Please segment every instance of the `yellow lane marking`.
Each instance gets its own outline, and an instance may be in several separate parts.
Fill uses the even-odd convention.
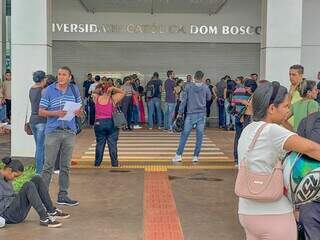
[[[142,152],[137,151],[133,152],[134,151],[128,152],[128,151],[126,152],[121,152],[120,151],[119,156],[129,154],[129,155],[133,154],[146,155],[151,155],[158,154],[165,155],[170,154],[170,155],[174,154],[174,151],[168,153],[168,152],[166,153],[162,151],[158,151]],[[224,153],[222,152],[201,152],[201,156],[210,155],[224,155]],[[93,155],[96,153],[94,152],[85,152],[85,154],[89,155]],[[188,152],[184,153],[185,156],[189,155],[193,155],[193,152]],[[108,151],[105,151],[105,153],[108,153]]]
[[[146,163],[150,162],[151,163],[164,162],[162,163],[169,162],[167,163],[172,162],[171,159],[163,160],[143,160],[139,159],[133,160],[134,159],[129,160],[127,159],[123,159],[119,158],[119,162],[142,162]],[[235,161],[227,159],[225,160],[220,159],[214,160],[204,160],[202,159],[198,162],[203,163],[201,162],[210,163],[232,163]],[[89,159],[87,159],[75,160],[79,163],[83,163],[95,161],[94,157]],[[183,162],[190,163],[193,161],[191,159],[187,160],[184,159]],[[108,158],[105,158],[102,160],[107,162],[111,160]]]
[[[88,169],[92,168],[97,169],[146,169],[146,168],[150,169],[154,169],[181,170],[195,170],[193,169],[200,170],[226,170],[231,169],[229,170],[238,169],[234,166],[218,166],[220,165],[214,166],[205,166],[195,165],[191,166],[175,165],[155,165],[151,166],[139,165],[123,165],[117,168],[113,168],[109,166],[103,165],[98,168],[93,166],[75,165],[73,165],[72,168],[80,168]]]

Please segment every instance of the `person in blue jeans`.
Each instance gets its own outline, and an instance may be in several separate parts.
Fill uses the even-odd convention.
[[[165,113],[166,117],[165,118],[167,121],[167,127],[169,128],[169,132],[172,132],[174,113],[176,104],[175,91],[174,89],[176,85],[174,78],[174,71],[170,70],[168,72],[167,70],[167,75],[168,79],[165,82],[165,86],[164,86],[166,94],[167,111]]]
[[[0,86],[0,123],[2,123],[6,121],[7,119],[6,112],[5,95],[4,88],[1,83]]]
[[[161,105],[161,99],[162,85],[162,80],[159,79],[159,75],[156,71],[153,75],[152,79],[147,83],[146,88],[146,94],[148,109],[148,128],[151,130],[153,128],[154,118],[154,114],[156,114],[157,124],[159,129],[161,129],[162,118]]]
[[[180,105],[178,115],[182,115],[187,105],[187,110],[186,117],[183,130],[181,134],[180,139],[179,145],[175,155],[172,160],[174,162],[182,162],[182,156],[186,143],[191,132],[193,127],[197,128],[196,129],[196,143],[194,153],[193,161],[194,163],[198,162],[202,144],[206,117],[206,102],[210,100],[212,97],[211,93],[208,87],[203,82],[204,73],[201,71],[197,71],[194,76],[195,82],[188,84],[183,92],[182,101]]]
[[[47,119],[44,117],[39,116],[39,106],[42,94],[42,90],[46,85],[46,76],[45,72],[40,70],[33,73],[33,77],[34,85],[30,87],[29,94],[29,98],[31,105],[31,113],[30,117],[29,122],[34,138],[36,146],[35,156],[35,160],[36,174],[41,174],[44,162],[44,153],[45,131]]]

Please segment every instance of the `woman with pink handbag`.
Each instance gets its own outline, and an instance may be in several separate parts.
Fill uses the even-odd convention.
[[[239,141],[238,153],[240,162],[238,175],[236,181],[235,192],[239,197],[239,220],[245,231],[247,240],[265,240],[269,239],[276,240],[297,240],[297,231],[295,219],[293,213],[293,206],[283,194],[283,180],[281,160],[288,151],[296,151],[307,155],[315,159],[320,160],[320,145],[304,138],[300,137],[296,134],[280,126],[283,121],[285,121],[289,112],[289,100],[287,90],[277,82],[261,84],[255,92],[253,96],[252,104],[253,110],[253,122],[246,127],[243,131]]]

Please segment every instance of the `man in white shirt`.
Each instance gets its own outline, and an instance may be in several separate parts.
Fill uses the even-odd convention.
[[[101,79],[99,75],[96,75],[95,78],[95,82],[92,84],[91,84],[88,92],[90,95],[95,91],[96,87],[100,82],[100,78]]]

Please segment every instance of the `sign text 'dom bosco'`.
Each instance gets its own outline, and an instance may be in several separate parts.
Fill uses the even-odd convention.
[[[220,25],[222,26],[214,25],[179,25],[175,24],[171,25],[153,24],[102,24],[82,23],[78,24],[68,23],[52,23],[52,32],[73,33],[121,33],[144,34],[179,34],[202,35],[260,35],[261,31],[261,26],[240,26]]]

